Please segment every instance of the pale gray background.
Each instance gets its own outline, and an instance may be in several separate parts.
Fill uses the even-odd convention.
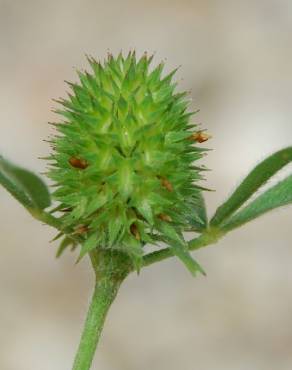
[[[51,131],[46,122],[56,118],[50,110],[53,106],[52,98],[63,96],[66,88],[62,80],[76,80],[74,67],[86,67],[85,52],[99,58],[105,56],[108,48],[113,53],[135,47],[140,55],[144,50],[156,52],[155,61],[167,58],[167,69],[182,65],[177,75],[181,89],[191,89],[193,108],[202,108],[196,119],[215,136],[207,145],[213,148],[203,162],[211,169],[204,184],[217,190],[206,195],[210,214],[259,160],[283,146],[291,145],[292,129],[292,0],[204,1],[186,0],[102,1],[76,0],[26,1],[0,0],[0,151],[18,163],[40,172],[45,170],[45,163],[36,158],[48,154],[48,145],[42,141]],[[133,274],[123,286],[109,316],[93,368],[107,370],[290,370],[292,366],[292,227],[292,208],[276,211],[227,236],[217,245],[198,252],[196,256],[208,272],[208,276],[193,279],[177,260],[170,260],[147,269],[138,277]],[[1,212],[0,305],[0,370],[70,370],[93,282],[93,278],[87,259],[75,267],[75,255],[67,254],[60,260],[53,259],[56,247],[48,242],[55,232],[32,219],[4,190],[0,189]]]

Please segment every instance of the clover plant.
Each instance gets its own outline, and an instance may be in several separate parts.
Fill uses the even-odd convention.
[[[80,343],[74,362],[73,370],[86,370],[90,368],[108,310],[114,299],[123,280],[132,272],[140,273],[145,267],[173,256],[177,257],[194,276],[198,273],[205,274],[204,270],[191,254],[192,251],[215,243],[228,232],[275,208],[292,203],[292,174],[247,202],[273,175],[292,160],[292,147],[285,148],[271,155],[253,169],[232,194],[217,210],[212,218],[208,221],[203,192],[207,190],[202,185],[202,172],[206,170],[201,159],[207,150],[202,145],[210,136],[193,121],[194,112],[190,111],[188,93],[177,91],[177,85],[173,80],[175,70],[166,76],[163,71],[164,64],[160,63],[157,67],[151,67],[152,57],[145,54],[137,59],[134,51],[125,56],[121,53],[116,57],[109,54],[103,63],[87,57],[91,72],[78,72],[79,83],[68,83],[70,92],[66,98],[56,101],[58,120],[52,124],[55,130],[51,138],[52,153],[45,159],[49,165],[47,175],[53,183],[51,192],[39,176],[0,157],[0,183],[37,219],[55,228],[57,232],[55,239],[59,241],[57,252],[58,257],[68,250],[78,250],[77,261],[86,256],[90,259],[96,277],[94,291]],[[185,241],[184,232],[193,232],[195,237],[189,241]],[[147,245],[154,247],[155,251],[147,252]]]

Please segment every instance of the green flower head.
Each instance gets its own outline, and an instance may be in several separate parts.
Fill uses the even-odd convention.
[[[203,149],[194,146],[194,142],[202,142],[207,138],[190,120],[194,113],[188,111],[189,100],[187,92],[177,92],[173,77],[175,71],[163,77],[163,62],[155,68],[150,67],[152,56],[143,55],[140,59],[136,59],[135,52],[130,52],[125,58],[121,52],[116,58],[109,54],[107,59],[102,63],[88,56],[91,72],[79,72],[79,83],[68,83],[72,91],[65,100],[60,100],[62,108],[56,111],[62,118],[55,126],[58,132],[52,139],[54,150],[50,157],[50,167],[48,175],[54,182],[55,189],[54,198],[59,204],[55,211],[62,212],[60,218],[67,235],[63,241],[61,249],[70,244],[70,235],[79,238],[82,256],[96,248],[122,251],[131,258],[135,267],[139,269],[146,244],[156,245],[161,241],[173,246],[175,252],[185,263],[190,265],[182,233],[186,230],[199,230],[203,225],[203,220],[200,214],[201,190],[197,183],[200,178],[200,167],[192,165],[202,156]]]

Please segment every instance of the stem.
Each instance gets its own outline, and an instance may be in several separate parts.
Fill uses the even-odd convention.
[[[78,350],[74,361],[73,370],[89,370],[91,366],[96,349],[103,327],[107,313],[118,292],[120,285],[127,275],[129,271],[129,266],[128,262],[124,256],[108,251],[104,253],[98,252],[95,250],[91,252],[91,261],[96,274],[96,283],[91,303],[88,312]]]
[[[28,210],[33,217],[38,220],[45,223],[50,226],[54,227],[59,230],[62,231],[63,227],[62,223],[57,218],[46,212],[42,210],[34,209],[28,209]]]
[[[86,370],[90,369],[96,348],[104,323],[108,310],[116,295],[120,284],[117,282],[112,282],[104,279],[99,282],[97,282],[87,316],[83,332],[77,354],[74,363],[73,370]]]

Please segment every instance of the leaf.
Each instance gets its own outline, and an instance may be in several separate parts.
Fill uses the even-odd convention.
[[[223,231],[229,231],[246,223],[269,211],[282,206],[292,203],[292,175],[289,176],[277,184],[260,195],[252,202],[244,208],[238,212],[221,227]]]
[[[0,173],[0,184],[17,200],[24,206],[27,208],[33,208],[33,204],[25,192],[13,183],[9,178],[4,175],[2,171]]]
[[[283,167],[292,161],[292,147],[288,147],[277,152],[267,158],[255,167],[243,181],[224,204],[219,207],[216,212],[210,223],[213,226],[218,226],[229,217],[240,207],[263,185],[267,182],[270,177],[271,177]]]
[[[202,267],[198,263],[198,262],[193,259],[188,249],[188,245],[172,226],[166,223],[160,223],[159,227],[162,232],[166,238],[169,245],[173,252],[184,264],[194,277],[198,271],[205,275],[206,274]]]
[[[32,172],[17,166],[9,162],[0,156],[0,184],[25,207],[32,209],[37,209],[41,210],[46,208],[51,205],[50,195],[47,187],[43,181],[36,175]]]

